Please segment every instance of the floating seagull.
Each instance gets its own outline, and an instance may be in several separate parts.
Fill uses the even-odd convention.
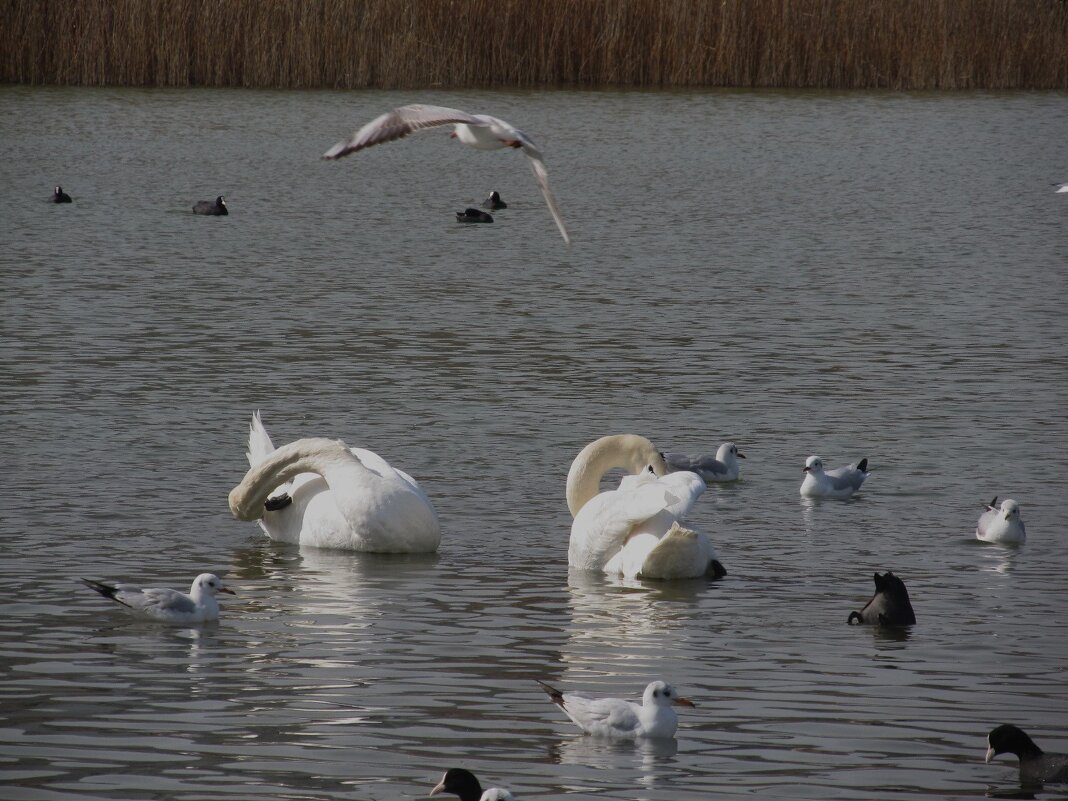
[[[469,207],[462,212],[456,212],[457,221],[463,223],[491,223],[494,221],[492,215],[482,210]]]
[[[431,796],[441,793],[448,793],[456,795],[463,801],[514,801],[513,793],[501,788],[491,788],[483,791],[480,783],[473,773],[463,768],[451,768],[446,771],[441,780],[430,792]]]
[[[1011,499],[1007,499],[1002,502],[1000,509],[997,508],[997,498],[996,495],[978,520],[976,534],[977,539],[987,542],[1006,544],[1023,544],[1026,540],[1026,533],[1017,502]]]
[[[490,192],[490,194],[486,200],[482,204],[483,208],[494,210],[498,210],[508,208],[507,203],[502,200],[500,194],[495,190]]]
[[[110,584],[82,579],[85,584],[105,597],[109,598],[128,608],[133,614],[168,623],[184,624],[218,620],[219,610],[215,595],[220,592],[235,595],[234,591],[225,585],[214,573],[202,573],[193,580],[189,594],[166,588],[144,588],[137,585],[124,583]]]
[[[538,683],[554,703],[561,707],[567,716],[586,733],[591,735],[617,738],[672,738],[676,733],[678,721],[673,705],[695,707],[693,702],[678,695],[674,688],[666,682],[658,680],[652,682],[646,687],[641,704],[615,698],[595,698],[583,693],[564,693],[539,680]]]
[[[541,153],[527,135],[507,122],[489,115],[473,114],[451,108],[416,104],[399,107],[378,117],[355,132],[351,139],[339,142],[322,155],[326,159],[337,159],[365,148],[399,139],[421,129],[453,124],[455,128],[452,136],[465,144],[481,150],[494,150],[508,147],[521,149],[527,157],[534,175],[556,224],[566,243],[570,243],[555,197],[549,187],[547,171]]]
[[[62,190],[62,187],[57,185],[54,190],[51,200],[54,203],[72,203],[72,198]]]
[[[916,620],[906,587],[903,581],[889,571],[883,575],[874,572],[875,594],[860,612],[852,611],[846,621],[850,624],[859,623],[884,626],[904,626],[916,624]]]
[[[218,196],[215,201],[199,201],[192,207],[195,214],[214,216],[224,216],[228,215],[228,209],[224,201],[223,196]]]
[[[736,459],[745,457],[737,448],[734,442],[727,442],[720,445],[715,456],[707,455],[692,458],[687,455],[679,453],[667,453],[663,456],[671,472],[680,471],[689,471],[697,473],[706,483],[713,482],[728,482],[739,479],[740,467]]]
[[[1019,758],[1020,782],[1022,786],[1034,786],[1046,783],[1068,783],[1068,755],[1043,752],[1024,731],[1012,724],[1003,724],[993,729],[988,735],[988,747],[985,758],[987,764],[996,756],[1003,753],[1013,753]]]
[[[869,475],[866,458],[855,464],[830,470],[824,472],[822,460],[817,456],[809,456],[803,469],[806,474],[800,488],[800,495],[807,497],[847,498],[860,488],[864,481]]]

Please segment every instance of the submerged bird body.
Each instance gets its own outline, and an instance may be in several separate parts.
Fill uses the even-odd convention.
[[[462,212],[456,212],[457,221],[463,223],[490,223],[494,222],[493,217],[487,212],[477,209],[469,207]]]
[[[167,623],[184,624],[218,620],[219,608],[216,599],[216,593],[236,594],[214,574],[204,573],[194,578],[188,594],[173,589],[144,587],[126,583],[110,584],[82,579],[85,584],[102,595],[115,601],[128,609],[135,615]]]
[[[51,202],[59,204],[60,203],[72,203],[72,198],[62,190],[62,187],[57,185],[54,189],[53,194],[51,198]]]
[[[707,483],[737,481],[740,475],[740,466],[736,459],[747,458],[737,448],[734,442],[727,442],[720,445],[714,456],[706,455],[692,458],[687,455],[678,453],[666,453],[664,457],[670,471],[691,471],[697,474]]]
[[[423,553],[435,551],[440,543],[440,526],[431,501],[410,475],[389,465],[381,456],[364,449],[347,447],[342,441],[322,438],[305,438],[275,449],[257,412],[250,425],[248,458],[251,466],[240,484],[231,491],[228,502],[235,518],[258,521],[267,535],[273,539],[315,547],[386,553]]]
[[[855,464],[826,471],[824,470],[822,460],[817,456],[809,456],[803,469],[806,474],[800,487],[800,494],[805,497],[820,498],[847,498],[860,488],[864,481],[870,474],[867,469],[867,458],[863,459]]]
[[[875,594],[860,612],[851,612],[847,620],[849,624],[858,623],[886,626],[903,626],[915,624],[916,620],[906,587],[903,581],[889,571],[881,575],[876,572],[874,578],[876,589]]]
[[[1047,783],[1068,783],[1068,755],[1043,752],[1023,730],[1013,724],[1003,724],[993,729],[988,735],[988,747],[985,757],[987,764],[997,755],[1010,752],[1019,758],[1020,782],[1022,786],[1035,786]]]
[[[494,189],[482,204],[483,207],[492,211],[508,208],[507,203],[502,200],[500,194]]]
[[[213,201],[199,201],[192,207],[195,214],[211,216],[224,216],[228,215],[228,209],[225,203],[223,196],[219,196]]]
[[[568,556],[570,566],[633,578],[654,579],[685,579],[708,575],[717,577],[726,573],[717,559],[711,542],[705,534],[680,525],[705,489],[705,483],[694,473],[687,471],[668,474],[664,458],[649,440],[637,435],[613,435],[604,437],[586,446],[572,462],[567,481],[567,502],[573,517]],[[600,493],[599,486],[602,476],[615,467],[634,473],[622,479],[618,489]]]
[[[514,797],[511,792],[502,788],[490,788],[484,791],[477,777],[471,772],[462,768],[451,768],[446,771],[441,780],[430,792],[431,796],[441,793],[449,793],[457,796],[463,801],[514,801]]]
[[[456,109],[430,105],[414,104],[396,108],[378,117],[362,127],[349,139],[337,143],[324,154],[323,159],[337,159],[371,146],[401,139],[418,130],[452,124],[454,128],[452,136],[467,145],[480,150],[496,150],[504,148],[522,149],[555,222],[566,243],[571,241],[564,224],[556,200],[549,186],[547,172],[542,155],[531,139],[524,133],[505,121],[488,115],[472,114]]]
[[[1005,544],[1023,544],[1026,540],[1026,531],[1020,515],[1020,508],[1016,501],[1008,498],[1002,502],[1000,510],[997,506],[997,497],[995,497],[984,513],[979,517],[976,530],[976,539],[987,542]]]
[[[673,705],[694,707],[693,701],[680,697],[671,685],[659,680],[650,683],[645,689],[641,704],[615,698],[598,698],[582,693],[564,693],[543,682],[537,682],[549,696],[581,730],[590,735],[623,739],[656,738],[672,738],[677,731],[678,721]]]

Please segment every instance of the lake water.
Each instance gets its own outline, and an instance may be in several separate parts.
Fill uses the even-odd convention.
[[[1068,531],[1068,199],[1049,184],[1068,179],[1064,94],[633,93],[149,91],[0,87],[0,420],[6,475],[0,568],[0,797],[25,801],[112,799],[391,799],[420,797],[454,764],[527,798],[974,798],[1016,786],[1015,759],[982,764],[987,731],[1013,721],[1049,750],[1068,751]],[[564,483],[571,458],[596,436],[640,432],[666,450],[703,453],[732,438],[747,456],[740,483],[709,488],[690,522],[712,536],[729,575],[718,582],[628,583],[568,572]],[[420,480],[442,519],[443,545],[433,558],[363,556],[278,545],[229,515],[225,496],[244,474],[247,421],[258,408],[277,445],[304,436],[338,437],[376,451]],[[471,151],[437,130],[332,163],[318,155],[383,110],[416,100],[492,113],[520,125],[541,147],[574,244],[566,249],[519,153]],[[683,712],[676,740],[652,745],[612,744],[581,736],[533,682],[633,698],[660,676],[698,704]],[[134,622],[77,582],[79,576],[182,587],[210,568],[238,588],[217,625],[169,628]],[[845,622],[873,593],[872,572],[890,569],[906,581],[919,622],[899,637]],[[797,494],[805,457],[816,452],[834,466],[867,457],[874,473],[853,502],[804,503]],[[972,532],[983,505],[996,495],[1019,501],[1030,539],[1020,549],[977,543]],[[510,204],[493,225],[459,226],[453,215],[494,189]],[[194,217],[192,203],[224,194],[230,217]],[[55,183],[75,198],[67,207],[47,203]]]

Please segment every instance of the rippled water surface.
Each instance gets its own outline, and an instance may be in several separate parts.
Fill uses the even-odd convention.
[[[1067,98],[1051,94],[439,93],[46,90],[0,87],[0,420],[6,471],[0,568],[0,797],[15,799],[397,799],[423,796],[448,766],[462,765],[526,798],[973,798],[1015,787],[1014,760],[982,764],[987,730],[1014,721],[1050,750],[1068,751],[1067,495],[1068,461],[1068,199],[1049,185],[1068,178]],[[629,584],[568,572],[564,476],[581,446],[610,432],[642,432],[664,449],[698,453],[733,438],[747,455],[740,483],[709,488],[691,522],[711,534],[730,575],[715,583]],[[338,437],[376,451],[416,476],[435,502],[445,533],[437,556],[407,559],[325,552],[269,543],[254,525],[230,519],[225,496],[244,473],[247,418],[259,408],[277,444],[305,436]],[[564,247],[520,154],[464,149],[439,129],[332,164],[318,154],[380,111],[415,99],[494,113],[523,127],[541,146],[575,245]],[[683,711],[677,739],[645,747],[582,737],[533,683],[634,697],[655,676],[672,680],[698,707]],[[217,625],[169,628],[134,622],[77,582],[79,576],[183,587],[202,569],[223,570],[236,589]],[[872,594],[872,572],[890,569],[907,581],[919,623],[898,637],[844,623]],[[805,457],[816,452],[835,465],[867,457],[874,473],[855,501],[804,504],[796,494]],[[996,495],[1020,501],[1030,540],[1020,549],[976,543],[972,531],[983,504]],[[459,226],[452,215],[496,188],[510,204],[493,225]],[[224,194],[230,217],[194,217],[191,205]],[[57,182],[75,198],[67,207],[46,202]]]

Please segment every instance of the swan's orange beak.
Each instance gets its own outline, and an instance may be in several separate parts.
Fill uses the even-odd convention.
[[[674,700],[674,705],[685,706],[692,708],[696,706],[692,701],[687,698],[679,697]]]

